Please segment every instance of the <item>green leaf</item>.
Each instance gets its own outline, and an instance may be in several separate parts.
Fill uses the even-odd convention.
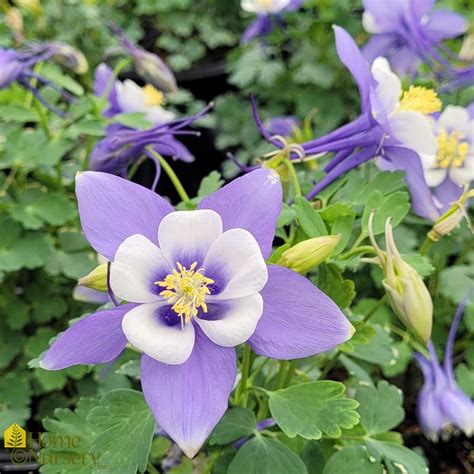
[[[23,377],[19,377],[18,374],[12,372],[4,375],[0,378],[0,436],[3,437],[3,431],[14,422],[22,426],[30,416],[30,403],[31,393],[28,382]]]
[[[456,378],[458,382],[459,386],[471,399],[474,395],[474,370],[467,367],[466,364],[459,364],[455,370]]]
[[[276,422],[287,436],[292,437],[298,435],[307,439],[320,439],[323,434],[333,438],[341,436],[341,428],[350,429],[359,422],[359,416],[355,410],[359,402],[344,397],[345,388],[342,383],[330,381],[317,381],[290,387],[286,389],[271,392],[269,396],[269,404],[270,410]]]
[[[432,274],[435,268],[426,257],[420,255],[406,254],[401,254],[403,260],[416,270],[420,275],[424,278]]]
[[[18,104],[10,104],[6,105],[2,105],[0,108],[0,116],[3,121],[24,123],[29,122],[36,122],[39,120],[37,112],[34,108],[28,108],[22,105]]]
[[[439,275],[439,291],[445,298],[456,304],[460,303],[468,292],[474,287],[474,266],[460,265],[446,268],[441,271]]]
[[[370,197],[373,191],[379,191],[385,196],[392,193],[405,186],[404,177],[404,172],[397,171],[399,172],[378,172],[373,179],[372,179],[356,193],[353,199],[353,205],[365,205]]]
[[[303,230],[310,238],[328,235],[327,229],[320,215],[303,196],[296,196],[295,203],[292,207],[296,213],[297,218]]]
[[[119,389],[107,393],[100,399],[100,405],[92,409],[87,418],[88,421],[97,427],[99,433],[90,447],[95,452],[101,453],[101,461],[111,470],[115,468],[124,473],[134,473],[137,469],[144,473],[153,437],[155,421],[141,393],[133,390]]]
[[[210,436],[209,440],[209,444],[214,445],[214,444],[225,445],[230,443],[240,438],[252,435],[256,428],[256,419],[253,411],[245,408],[237,407],[228,410],[216,426]]]
[[[392,473],[407,474],[426,474],[429,472],[425,462],[422,457],[417,454],[413,451],[401,445],[395,443],[368,439],[366,443],[369,453],[379,461],[383,462],[386,467],[388,472]]]
[[[360,415],[360,421],[368,434],[372,435],[385,432],[397,426],[404,419],[404,411],[402,407],[403,400],[401,390],[385,381],[380,381],[376,387],[370,386],[361,387],[357,389],[355,398],[360,403],[358,411]]]
[[[339,346],[339,350],[351,353],[356,345],[362,345],[366,344],[376,335],[376,331],[374,327],[369,323],[361,321],[355,320],[351,320],[351,323],[354,327],[356,331],[350,340],[345,342]]]
[[[365,345],[357,345],[351,353],[351,356],[369,362],[380,365],[388,364],[392,363],[395,359],[392,347],[392,340],[390,336],[379,324],[374,325],[376,332],[375,336]]]
[[[249,441],[241,447],[232,461],[228,470],[228,474],[306,474],[307,470],[305,465],[301,459],[291,450],[279,441],[272,439],[268,439],[259,435]]]
[[[366,448],[363,446],[358,445],[354,446],[347,446],[342,449],[331,456],[324,468],[323,474],[343,474],[347,473],[356,474],[382,474],[383,470],[380,464],[369,459],[369,455]]]
[[[376,211],[374,216],[373,225],[373,229],[375,236],[384,232],[386,220],[390,217],[392,225],[395,228],[403,219],[410,210],[410,205],[408,193],[401,191],[386,196],[380,191],[376,190],[371,193],[368,199],[362,215],[362,231],[364,235],[368,235],[368,220],[372,210]]]
[[[316,286],[328,296],[333,299],[338,306],[342,308],[345,308],[349,306],[356,295],[354,281],[344,278],[340,269],[335,264],[325,264],[318,267],[318,275],[315,281]]]
[[[224,183],[221,174],[217,171],[212,171],[209,175],[203,178],[201,182],[198,190],[197,197],[201,199],[206,196],[220,189]]]

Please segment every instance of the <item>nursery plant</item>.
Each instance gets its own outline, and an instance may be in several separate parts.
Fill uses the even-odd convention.
[[[377,474],[471,473],[474,465],[474,244],[471,224],[474,170],[474,42],[472,5],[462,0],[305,0],[212,0],[0,1],[0,435],[0,472],[86,473]]]

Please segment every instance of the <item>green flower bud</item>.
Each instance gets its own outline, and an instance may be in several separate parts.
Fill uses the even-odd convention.
[[[88,274],[80,279],[79,278],[78,284],[85,287],[100,291],[107,291],[107,263],[103,263],[99,265]]]
[[[458,200],[454,202],[451,206],[435,223],[430,232],[428,232],[428,237],[433,241],[437,241],[442,237],[451,233],[459,224],[464,217],[472,233],[473,230],[468,215],[465,209],[465,204],[468,199],[474,196],[474,190],[467,191],[465,190]]]
[[[313,238],[303,241],[283,252],[277,263],[278,265],[286,267],[300,273],[305,273],[314,267],[322,263],[330,256],[341,239],[341,235],[331,235],[329,236],[325,236]]]
[[[87,60],[82,52],[66,43],[60,41],[56,41],[49,44],[49,46],[53,53],[52,59],[59,64],[71,70],[77,74],[85,74],[89,68]]]
[[[373,212],[369,219],[369,233],[372,244],[376,252],[384,274],[383,285],[391,307],[394,312],[407,329],[419,340],[427,344],[431,336],[433,312],[433,306],[430,294],[418,272],[403,260],[396,246],[393,236],[393,232],[390,219],[387,219],[385,228],[386,252],[382,251],[376,243],[372,228]]]

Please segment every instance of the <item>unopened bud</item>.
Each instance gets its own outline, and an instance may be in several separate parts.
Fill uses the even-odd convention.
[[[427,344],[430,338],[432,328],[433,306],[431,297],[421,277],[416,270],[403,260],[395,244],[392,227],[388,218],[385,226],[386,252],[382,251],[376,243],[372,227],[374,212],[369,219],[369,233],[372,244],[377,254],[384,276],[382,282],[391,307],[394,312],[407,329],[419,340]]]
[[[305,273],[328,259],[341,239],[341,235],[331,235],[308,239],[299,243],[287,250],[283,252],[277,264],[291,269],[300,273]]]
[[[474,33],[471,33],[465,37],[464,41],[458,55],[460,59],[467,61],[474,61]]]
[[[78,285],[89,288],[100,291],[107,291],[107,263],[103,263],[99,265],[88,274],[80,279],[79,278]]]
[[[24,36],[24,28],[23,19],[20,11],[16,8],[12,7],[8,11],[5,16],[5,22],[12,32],[17,40],[21,40]]]
[[[59,64],[71,70],[77,74],[85,74],[88,70],[88,63],[83,53],[79,50],[64,42],[54,41],[49,46],[53,52],[52,59]]]
[[[472,233],[473,230],[469,218],[465,210],[465,204],[468,199],[474,196],[474,190],[465,191],[458,200],[454,202],[450,208],[436,221],[430,232],[428,232],[428,237],[433,241],[438,241],[443,236],[450,234],[459,224],[464,217]]]

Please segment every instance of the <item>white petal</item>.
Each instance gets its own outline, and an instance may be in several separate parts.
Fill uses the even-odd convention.
[[[371,69],[372,75],[377,82],[377,85],[375,91],[378,101],[383,110],[387,115],[394,111],[399,101],[401,93],[401,82],[397,75],[393,73],[386,58],[379,57],[374,60]]]
[[[362,19],[362,24],[365,31],[372,34],[381,33],[382,29],[377,25],[375,17],[370,12],[366,11],[364,11]]]
[[[393,137],[407,147],[420,154],[436,154],[437,146],[437,140],[432,130],[430,120],[422,114],[414,111],[404,110],[389,115],[389,124]]]
[[[172,270],[160,249],[144,236],[137,234],[127,238],[119,247],[116,252],[114,260],[111,264],[110,284],[113,291],[118,297],[126,301],[138,303],[150,303],[161,299],[158,295],[162,289],[153,283],[159,280],[163,280]]]
[[[474,180],[474,155],[468,155],[465,160],[463,167],[451,167],[449,171],[449,175],[451,180],[461,185],[466,184],[464,183],[469,183]]]
[[[142,304],[134,308],[125,315],[122,324],[123,331],[129,342],[138,349],[154,359],[166,364],[176,365],[184,363],[188,359],[192,352],[194,345],[195,335],[193,325],[188,323],[182,328],[180,323],[171,326],[167,324],[163,316],[168,311],[172,311],[170,306],[165,303]]]
[[[254,332],[258,322],[263,312],[263,297],[258,293],[254,295],[208,304],[208,312],[196,319],[196,321],[211,341],[221,346],[228,347],[234,347],[248,340]]]
[[[222,234],[220,238],[216,240],[209,250],[203,266],[206,275],[215,281],[216,294],[208,297],[208,301],[235,298],[252,295],[259,292],[266,284],[268,277],[268,271],[259,246],[257,242],[251,233],[242,229],[230,229]]]
[[[448,171],[447,169],[439,168],[433,168],[429,169],[425,169],[424,174],[426,182],[429,187],[436,187],[440,185],[445,179],[447,177]]]
[[[223,225],[219,214],[211,210],[196,210],[194,211],[179,211],[173,212],[164,217],[161,222],[158,231],[158,239],[160,247],[171,266],[175,267],[177,262],[188,268],[193,262],[198,262],[198,267],[202,266],[206,255],[213,242],[223,233]]]
[[[437,130],[445,129],[449,133],[452,131],[458,131],[462,133],[464,137],[471,137],[472,135],[473,122],[471,122],[469,113],[466,108],[450,105],[448,105],[440,116],[437,122]]]
[[[248,12],[259,14],[263,14],[276,13],[280,11],[284,8],[289,4],[291,0],[272,0],[268,1],[256,0],[242,0],[241,5],[242,9]]]
[[[143,112],[146,110],[145,99],[145,95],[143,89],[134,82],[128,79],[123,82],[118,81],[116,82],[117,100],[120,107],[124,113],[130,113]]]
[[[155,107],[150,107],[146,108],[146,116],[147,120],[148,120],[154,124],[164,124],[171,121],[175,118],[175,114],[173,112],[165,110],[164,108],[157,106],[153,106]]]

